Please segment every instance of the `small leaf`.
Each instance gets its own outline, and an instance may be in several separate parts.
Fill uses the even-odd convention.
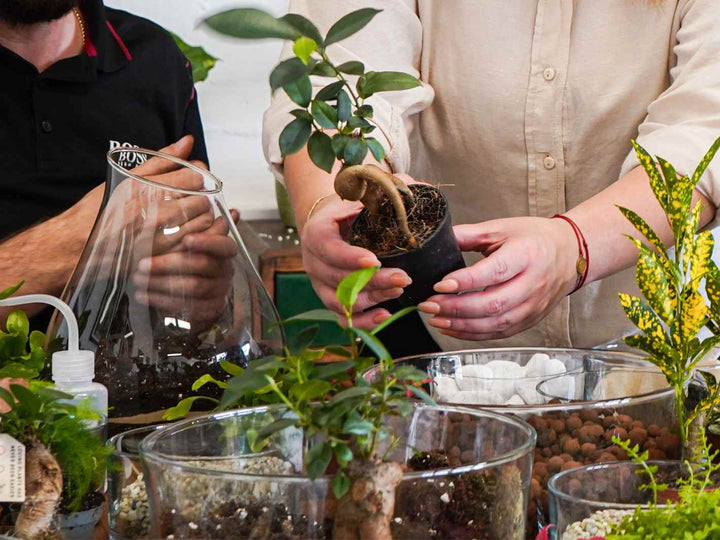
[[[29,320],[25,312],[19,309],[14,309],[8,314],[6,325],[9,333],[18,334],[26,337],[29,333]]]
[[[334,395],[329,402],[330,406],[333,406],[345,400],[360,397],[364,397],[372,393],[373,389],[368,386],[353,386]]]
[[[315,97],[316,100],[323,101],[328,101],[336,99],[337,95],[344,85],[343,81],[337,81],[327,85],[320,90]]]
[[[417,310],[417,307],[411,306],[402,309],[394,313],[389,317],[372,329],[370,332],[373,335],[375,335],[399,319]]]
[[[290,394],[293,396],[299,401],[311,401],[327,394],[331,388],[331,386],[329,382],[322,380],[312,380],[296,384],[291,387]]]
[[[295,153],[304,147],[310,137],[311,129],[311,124],[306,120],[298,118],[288,124],[281,133],[279,139],[279,143],[282,155],[287,156]]]
[[[305,462],[307,475],[311,480],[315,480],[324,474],[329,464],[332,457],[332,449],[329,442],[323,442],[325,443],[313,445],[307,453]]]
[[[352,358],[352,353],[348,350],[347,346],[337,345],[330,345],[325,348],[327,352],[335,355],[347,358]]]
[[[302,107],[306,107],[310,104],[312,97],[312,86],[308,76],[305,75],[285,85],[283,88],[286,93],[294,102]],[[307,111],[303,109],[295,109],[301,111],[308,115],[304,118],[311,121],[311,117]]]
[[[226,360],[220,360],[220,367],[227,373],[232,376],[237,376],[242,374],[245,370],[241,367]]]
[[[337,127],[337,111],[335,108],[324,101],[313,100],[311,107],[311,111],[314,118],[321,127],[329,129],[333,129]]]
[[[247,371],[241,375],[232,378],[227,382],[228,386],[223,395],[223,399],[225,398],[225,394],[235,395],[240,397],[246,394],[252,393],[266,387],[269,383],[267,375],[261,372],[255,372]]]
[[[383,161],[385,158],[385,153],[384,149],[381,144],[377,139],[373,138],[366,138],[365,141],[375,159],[379,162]]]
[[[348,463],[354,459],[352,451],[347,445],[340,443],[333,448],[336,459],[341,467],[346,467]]]
[[[365,104],[361,106],[354,112],[357,117],[366,118],[371,118],[373,115],[373,107],[370,105]]]
[[[332,138],[332,144],[333,150],[338,158],[342,158],[344,155],[344,150],[347,144],[351,139],[349,136],[341,133],[335,133]]]
[[[34,417],[38,415],[41,405],[41,401],[31,390],[20,384],[10,384],[10,390],[20,406],[26,408],[28,412],[27,416]]]
[[[204,386],[204,385],[209,383],[214,384],[220,388],[224,389],[227,387],[227,383],[220,381],[216,379],[211,375],[206,373],[193,382],[191,389],[194,391],[196,391]]]
[[[325,309],[317,309],[301,313],[284,320],[282,324],[305,321],[326,322],[331,322],[338,323],[338,316],[335,312]]]
[[[270,424],[263,427],[257,434],[257,440],[263,440],[268,438],[275,433],[281,431],[290,427],[295,427],[299,421],[296,419],[281,419],[275,421]]]
[[[351,482],[348,476],[342,471],[339,471],[334,477],[332,481],[332,485],[333,493],[336,499],[341,499],[349,490]]]
[[[691,183],[693,187],[696,186],[700,179],[704,173],[707,167],[714,157],[720,147],[720,138],[717,138],[711,146],[708,151],[702,159],[693,173]]]
[[[344,149],[343,155],[346,165],[360,165],[364,160],[368,151],[368,146],[363,140],[353,137],[348,142]]]
[[[350,416],[343,425],[340,433],[361,436],[365,436],[371,433],[374,427],[373,423],[360,417],[357,413],[353,411]]]
[[[195,401],[202,400],[206,400],[217,404],[219,402],[215,399],[203,396],[192,396],[182,400],[175,406],[170,408],[164,413],[162,417],[164,420],[171,421],[177,420],[186,416],[190,411]]]
[[[21,288],[25,281],[21,281],[21,282],[13,286],[7,288],[1,291],[0,292],[0,300],[6,299],[7,298],[11,296]]]
[[[336,158],[334,153],[330,136],[320,131],[315,131],[310,137],[308,144],[308,153],[311,160],[317,167],[331,174]]]
[[[337,95],[337,102],[338,120],[341,122],[346,122],[350,118],[351,114],[352,105],[351,100],[346,91],[341,89]]]
[[[367,345],[380,360],[391,360],[391,355],[379,339],[363,329],[353,327],[352,330],[358,337],[360,337],[364,344]]]
[[[300,36],[300,32],[285,20],[277,19],[267,12],[252,8],[240,8],[222,12],[205,19],[204,23],[219,33],[233,37],[248,39],[277,38],[293,40]]]
[[[314,379],[328,379],[340,374],[345,374],[356,365],[354,361],[342,361],[340,362],[333,362],[322,365],[318,365],[314,367],[311,376]]]
[[[427,380],[429,377],[428,373],[417,368],[411,365],[399,365],[394,369],[391,372],[392,375],[399,380],[405,380],[420,381]]]
[[[288,23],[303,35],[308,37],[315,41],[315,43],[321,46],[325,43],[322,36],[316,26],[309,20],[301,15],[293,13],[289,13],[278,19]]]
[[[291,111],[291,113],[295,118],[298,118],[306,120],[311,124],[313,119],[311,114],[305,109],[295,109]]]
[[[313,342],[319,330],[317,324],[304,329],[291,339],[288,342],[287,346],[292,356],[296,356],[309,347]]]
[[[336,291],[337,298],[341,305],[349,310],[353,307],[356,302],[360,292],[369,282],[380,268],[376,266],[362,269],[354,272],[345,277],[339,284]]]
[[[33,379],[39,377],[39,370],[30,367],[22,363],[16,362],[7,362],[0,370],[0,379],[10,378],[11,379]]]
[[[305,36],[301,36],[295,40],[293,47],[293,52],[303,63],[307,65],[312,55],[317,49],[317,43],[311,38]]]
[[[192,71],[193,82],[197,83],[206,79],[209,73],[213,68],[217,62],[217,58],[209,54],[201,46],[192,46],[183,41],[180,37],[170,31],[170,33],[183,54],[190,63]]]
[[[9,391],[2,387],[0,387],[0,398],[12,411],[15,407],[15,399],[13,395]]]
[[[336,73],[331,64],[325,61],[321,61],[314,66],[311,71],[311,74],[326,77],[335,77]]]
[[[46,340],[45,334],[39,331],[35,330],[30,333],[29,342],[31,350],[37,348],[43,348]]]
[[[631,142],[635,150],[638,160],[648,175],[653,193],[663,209],[668,213],[668,191],[664,180],[661,176],[651,155],[633,139]]]
[[[270,85],[272,91],[285,86],[307,75],[307,67],[300,59],[294,57],[280,62],[273,70],[270,75]]]
[[[366,98],[378,92],[391,91],[399,91],[414,88],[423,84],[415,77],[406,73],[390,71],[385,71],[379,72],[369,71],[359,78],[356,87],[361,97]]]
[[[364,66],[362,62],[356,61],[349,61],[337,66],[337,70],[343,73],[354,75],[362,75],[364,72]]]
[[[633,211],[624,207],[618,206],[618,208],[628,221],[630,221],[633,225],[650,243],[658,252],[664,255],[665,251],[664,245],[653,229],[645,222],[646,221]]]
[[[419,398],[424,402],[434,407],[437,407],[437,403],[424,391],[422,389],[415,386],[407,385],[406,389]]]
[[[338,42],[356,33],[369,23],[381,10],[370,8],[359,9],[344,16],[331,26],[325,38],[325,46]]]
[[[642,331],[649,335],[652,339],[667,342],[668,340],[660,319],[652,310],[648,304],[637,297],[620,292],[619,296],[620,302],[628,318]]]

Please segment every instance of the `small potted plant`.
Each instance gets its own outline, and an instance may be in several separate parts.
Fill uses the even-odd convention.
[[[328,56],[327,48],[358,32],[382,10],[367,8],[351,12],[337,21],[324,36],[312,22],[299,15],[290,13],[278,19],[261,10],[244,8],[229,10],[207,18],[204,23],[222,34],[245,39],[277,38],[293,41],[293,57],[279,62],[270,75],[271,91],[282,89],[298,107],[290,112],[294,117],[278,137],[282,156],[294,154],[306,146],[311,160],[320,169],[331,173],[336,162],[342,164],[334,183],[336,193],[344,200],[361,201],[365,208],[355,220],[351,228],[350,243],[374,251],[383,266],[402,268],[414,280],[399,300],[402,305],[415,305],[433,294],[433,285],[450,272],[465,265],[453,233],[447,200],[437,188],[426,184],[407,185],[375,164],[364,163],[369,154],[378,162],[384,162],[386,151],[379,140],[370,135],[379,128],[373,118],[374,110],[368,99],[380,92],[407,90],[422,85],[418,79],[406,73],[390,71],[366,71],[362,62],[352,61],[337,65]],[[332,81],[313,95],[311,76],[328,78]]]
[[[105,471],[110,450],[106,448],[102,434],[91,426],[102,419],[89,408],[68,403],[74,396],[54,389],[52,384],[37,379],[45,364],[47,354],[43,348],[45,337],[40,331],[29,332],[29,320],[23,311],[16,309],[9,314],[6,325],[8,332],[0,332],[0,428],[4,445],[13,446],[17,443],[25,448],[24,501],[0,505],[0,531],[25,539],[45,538],[56,532],[74,532],[92,530],[102,511]],[[0,292],[0,301],[19,289],[19,285]],[[0,474],[8,474],[4,469]]]

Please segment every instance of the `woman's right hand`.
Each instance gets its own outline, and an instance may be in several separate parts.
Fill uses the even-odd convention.
[[[326,306],[340,315],[345,315],[336,297],[336,287],[344,277],[356,270],[380,265],[376,255],[365,249],[351,245],[344,239],[352,221],[359,213],[363,207],[358,203],[344,202],[336,195],[331,195],[316,205],[311,216],[301,228],[301,246],[304,268],[311,281],[317,295]],[[353,325],[362,328],[372,328],[390,316],[389,312],[383,308],[369,309],[377,304],[401,296],[403,289],[412,282],[404,271],[396,268],[381,268],[359,295],[358,300],[354,307]]]

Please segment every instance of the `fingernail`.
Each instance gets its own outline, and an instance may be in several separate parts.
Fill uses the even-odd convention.
[[[404,273],[399,272],[391,275],[390,280],[391,284],[397,287],[407,287],[412,283],[412,279],[408,275]]]
[[[459,285],[457,281],[453,279],[449,279],[441,281],[434,286],[434,290],[441,293],[449,293],[457,291]]]
[[[358,260],[361,267],[365,268],[370,267],[376,266],[380,266],[380,264],[377,258],[375,257],[363,257]]]
[[[439,318],[436,317],[429,319],[428,323],[432,326],[437,328],[448,329],[453,325],[449,319]]]
[[[386,312],[376,315],[373,319],[374,324],[379,324],[386,320],[390,317],[390,314]]]
[[[429,314],[438,314],[440,311],[440,305],[434,302],[423,302],[418,305],[418,309],[423,312]]]
[[[150,273],[152,263],[150,258],[143,258],[138,264],[138,271],[146,273]]]
[[[387,298],[396,298],[402,295],[404,291],[402,288],[396,287],[397,288],[388,289],[384,291],[383,290],[383,295]]]

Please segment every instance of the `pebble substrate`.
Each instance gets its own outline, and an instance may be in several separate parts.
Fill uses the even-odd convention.
[[[620,523],[624,517],[633,513],[631,510],[623,510],[609,509],[595,512],[589,517],[577,522],[570,524],[562,534],[561,540],[580,540],[586,538],[603,537],[610,531],[611,527]]]

